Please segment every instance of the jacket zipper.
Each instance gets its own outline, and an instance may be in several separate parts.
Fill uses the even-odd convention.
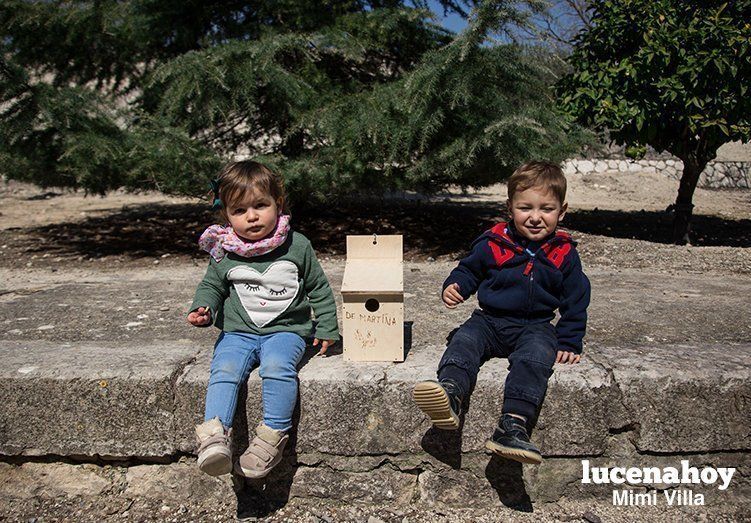
[[[536,253],[532,253],[529,249],[525,249],[530,258],[525,267],[523,274],[529,277],[528,284],[528,300],[526,309],[527,313],[527,321],[530,321],[533,289],[534,276],[533,269]]]
[[[522,275],[529,276],[528,287],[528,301],[526,309],[527,313],[527,321],[529,321],[531,314],[531,308],[533,291],[534,277],[533,269],[536,253],[532,253],[528,250],[508,241],[502,237],[498,237],[501,243],[512,249],[516,253],[521,254],[526,251],[529,254],[530,258],[525,267]],[[538,252],[543,246],[550,245],[557,243],[557,238],[555,237],[539,247]],[[490,241],[494,241],[492,237]]]

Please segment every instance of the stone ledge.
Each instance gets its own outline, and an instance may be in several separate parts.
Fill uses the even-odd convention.
[[[598,174],[609,172],[634,172],[657,173],[673,179],[680,179],[683,169],[683,161],[671,157],[663,159],[643,159],[639,160],[625,159],[571,159],[564,162],[563,167],[566,174],[570,176],[578,173],[579,175]],[[731,188],[746,189],[751,188],[751,161],[742,161],[715,160],[708,163],[701,175],[698,183],[700,187],[719,188]]]
[[[197,356],[197,349],[185,343],[165,343],[150,347],[140,345],[124,346],[114,342],[110,345],[85,343],[24,342],[1,342],[0,351],[3,355],[4,367],[0,374],[0,449],[1,454],[38,456],[51,455],[97,457],[117,459],[130,456],[163,457],[175,453],[175,431],[174,400],[175,382],[182,369]]]
[[[0,454],[38,456],[48,455],[119,459],[169,460],[194,448],[192,426],[201,420],[210,354],[186,343],[129,346],[43,342],[1,342],[5,365],[0,374]],[[663,454],[715,453],[751,450],[751,343],[719,346],[589,347],[589,357],[579,366],[556,368],[534,437],[547,457],[606,456],[613,453],[613,437],[625,435],[620,453]],[[433,453],[437,454],[481,452],[502,405],[502,384],[506,375],[505,360],[489,361],[482,369],[461,433],[449,434],[433,430],[411,400],[411,386],[418,380],[432,378],[443,347],[421,347],[400,364],[360,364],[344,362],[340,355],[311,359],[302,367],[296,453],[338,456],[361,456]],[[248,382],[246,408],[237,415],[238,437],[260,420],[260,380],[255,371]]]

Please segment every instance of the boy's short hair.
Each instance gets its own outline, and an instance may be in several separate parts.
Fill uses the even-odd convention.
[[[225,219],[229,219],[226,212],[250,190],[256,190],[263,194],[267,194],[272,197],[274,201],[281,201],[280,212],[284,209],[285,195],[284,182],[283,178],[261,163],[249,160],[232,162],[224,167],[218,178],[219,184],[219,196],[222,205],[221,212]]]
[[[516,193],[535,187],[542,188],[545,192],[550,191],[559,201],[562,206],[565,201],[567,186],[566,179],[560,166],[549,162],[537,161],[532,161],[524,164],[516,169],[508,181],[508,199],[511,201]]]

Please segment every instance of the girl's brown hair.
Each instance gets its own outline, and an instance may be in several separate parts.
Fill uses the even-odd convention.
[[[283,212],[286,198],[283,178],[259,162],[247,160],[233,162],[224,167],[218,178],[219,186],[219,196],[222,206],[220,211],[224,219],[228,220],[227,210],[243,198],[248,191],[255,190],[272,197],[279,205],[279,212]]]

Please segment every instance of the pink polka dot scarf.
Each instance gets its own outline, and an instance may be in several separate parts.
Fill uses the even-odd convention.
[[[277,220],[276,228],[270,236],[255,242],[250,242],[240,238],[230,226],[212,225],[203,232],[198,242],[201,249],[208,252],[218,262],[222,260],[228,251],[248,258],[262,255],[272,251],[281,245],[286,241],[290,228],[289,223],[290,215],[280,215]]]

